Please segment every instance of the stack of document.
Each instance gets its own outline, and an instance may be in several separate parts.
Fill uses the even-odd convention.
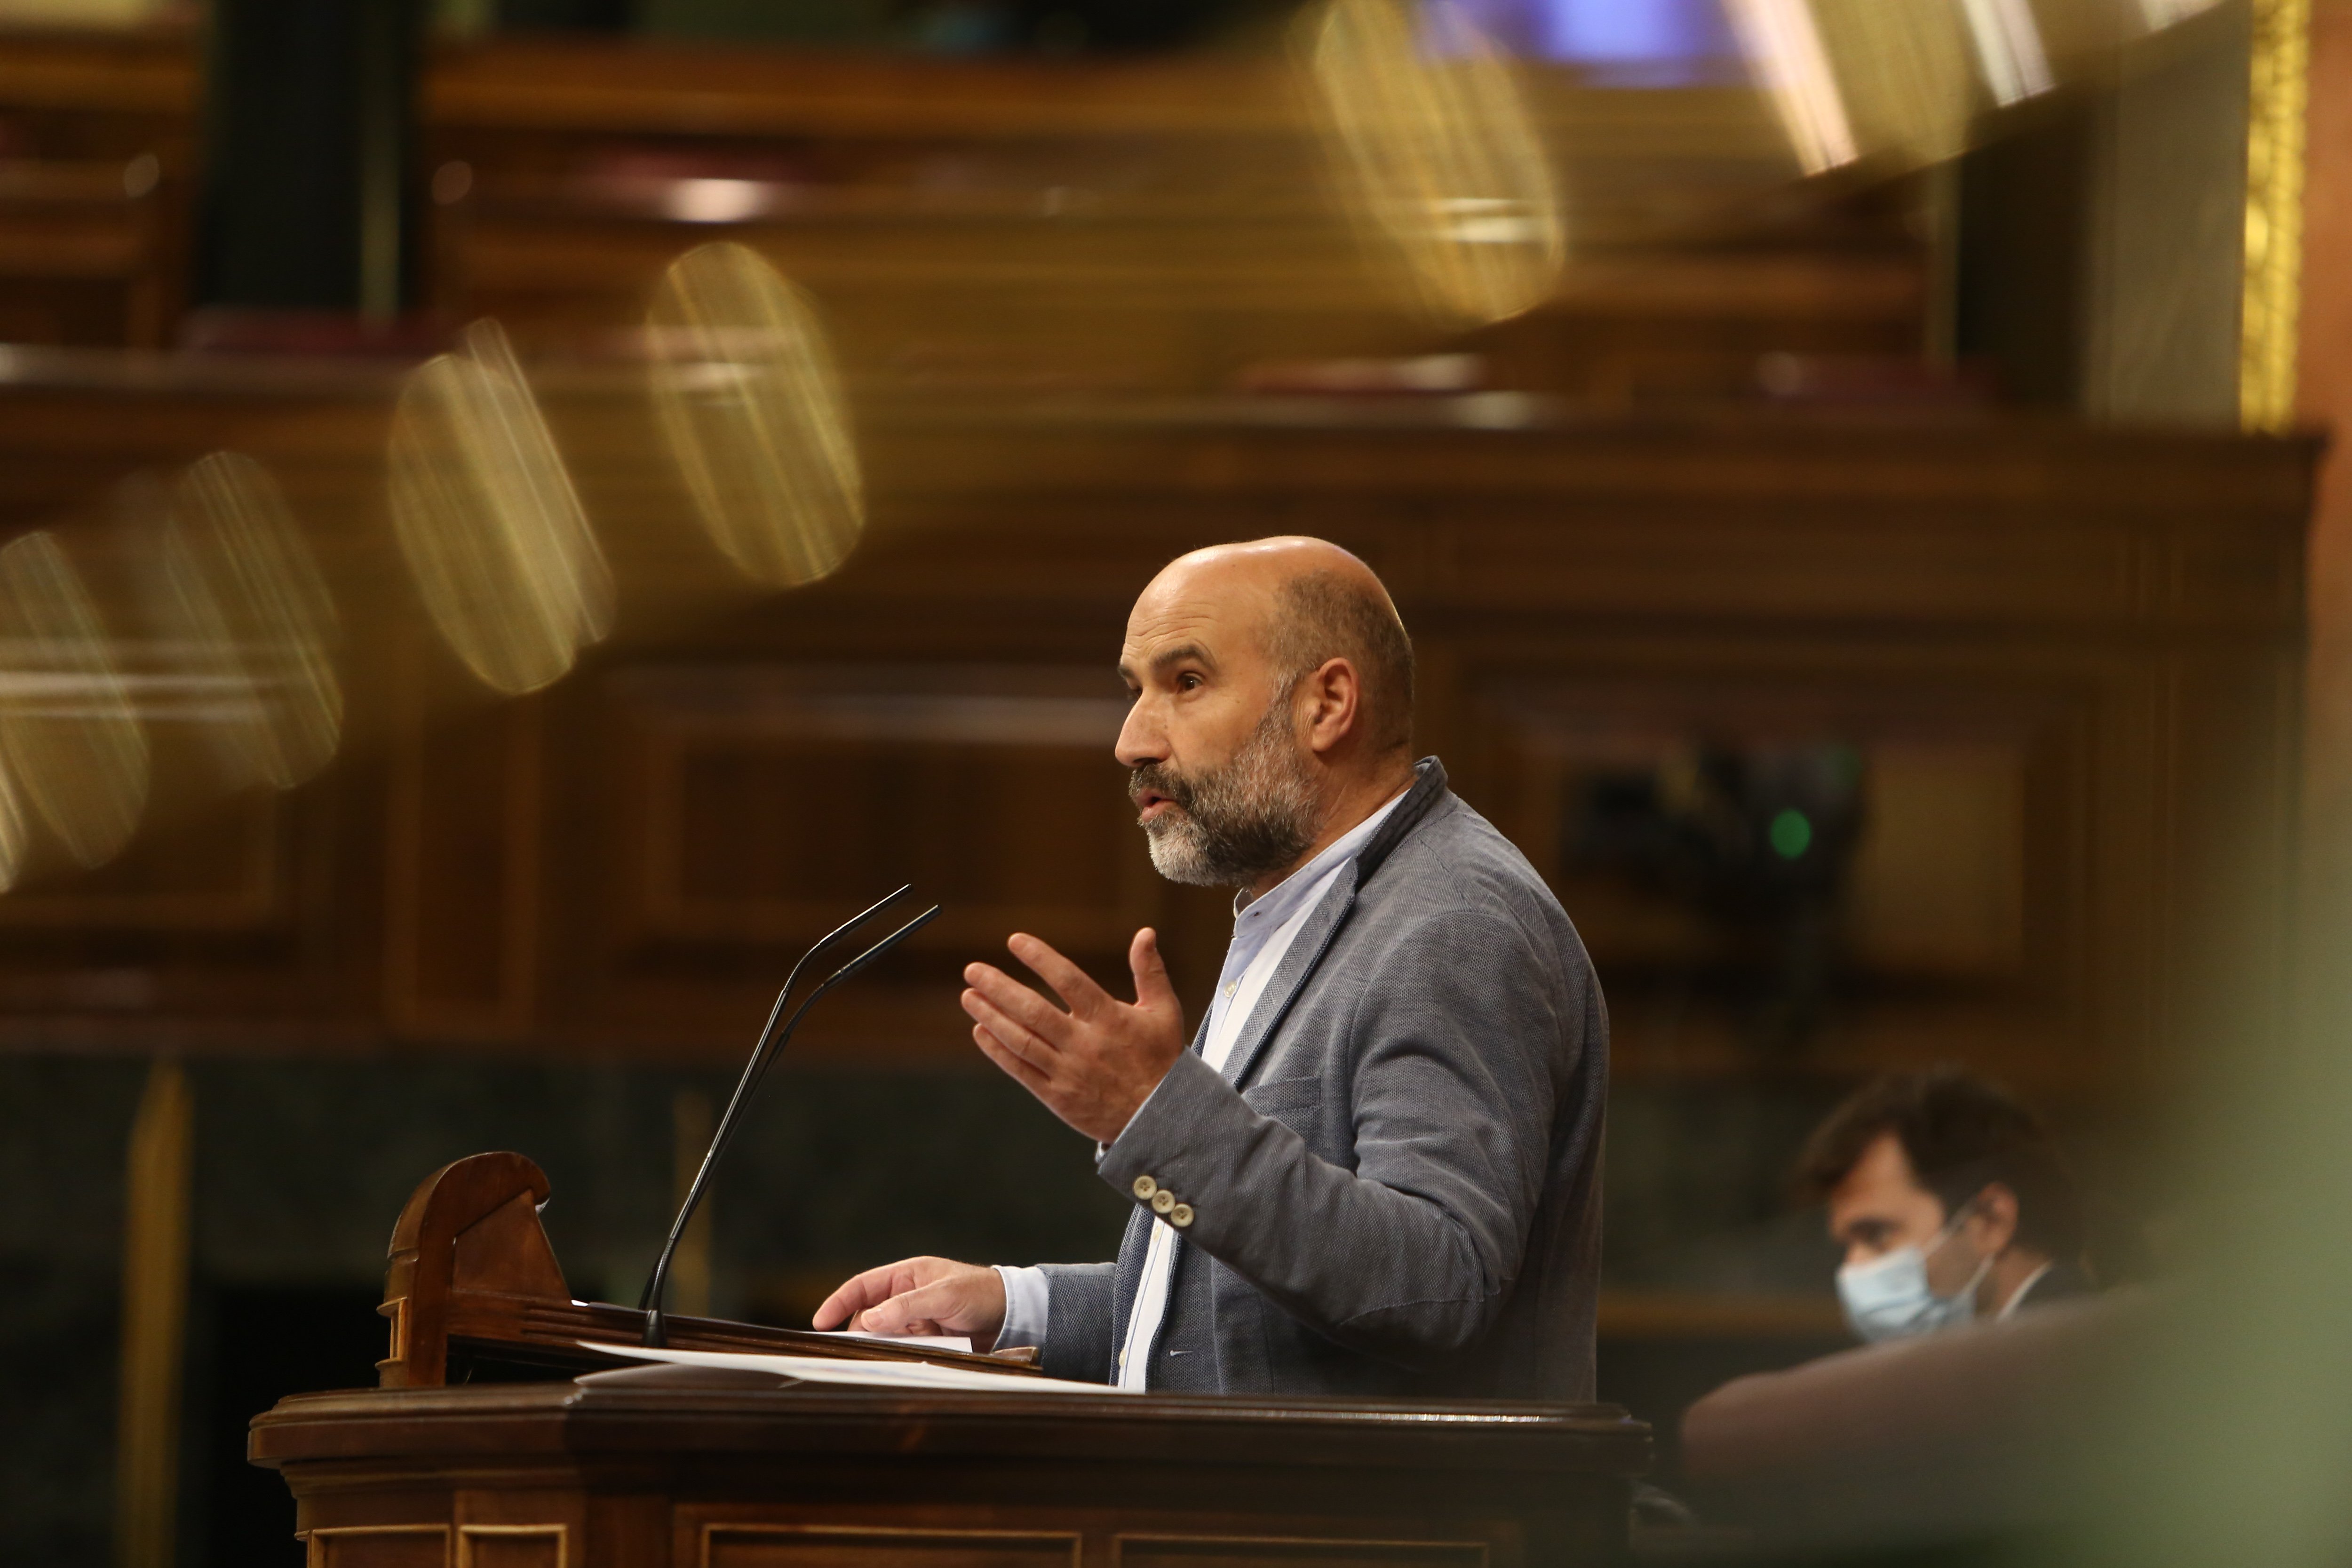
[[[688,1366],[710,1367],[765,1373],[808,1382],[871,1387],[972,1391],[1005,1394],[1061,1393],[1108,1395],[1141,1392],[1102,1384],[991,1373],[965,1367],[940,1366],[924,1363],[846,1360],[800,1355],[698,1351],[634,1346],[581,1341],[587,1348],[611,1355]],[[970,1341],[940,1336],[929,1338],[893,1337],[888,1342],[967,1351]]]

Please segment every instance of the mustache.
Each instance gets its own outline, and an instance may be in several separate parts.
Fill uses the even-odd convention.
[[[1128,794],[1131,803],[1140,808],[1143,795],[1148,792],[1163,796],[1181,811],[1192,812],[1195,790],[1191,783],[1160,763],[1148,763],[1131,770]]]

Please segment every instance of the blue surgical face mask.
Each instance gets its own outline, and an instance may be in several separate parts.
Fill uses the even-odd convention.
[[[1991,1258],[1982,1259],[1974,1274],[1957,1294],[1948,1297],[1936,1295],[1928,1284],[1926,1258],[1950,1239],[1966,1215],[1965,1209],[1924,1248],[1910,1244],[1866,1262],[1847,1264],[1838,1270],[1837,1286],[1847,1323],[1866,1342],[1927,1334],[1963,1324],[1973,1319],[1978,1288],[1991,1266]]]

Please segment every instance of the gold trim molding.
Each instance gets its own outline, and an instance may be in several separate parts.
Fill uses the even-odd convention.
[[[2250,430],[2278,431],[2291,425],[2294,411],[2311,0],[2252,0],[2240,376],[2241,423]]]
[[[120,1403],[115,1510],[117,1568],[172,1568],[175,1533],[180,1401],[190,1241],[190,1187],[193,1144],[193,1100],[185,1071],[176,1060],[159,1058],[152,1066],[133,1123],[128,1153]]]

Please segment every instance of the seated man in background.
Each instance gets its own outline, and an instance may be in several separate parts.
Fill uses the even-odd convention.
[[[2094,1286],[2083,1259],[2083,1225],[2074,1184],[2040,1121],[2007,1090],[1959,1068],[1947,1067],[1885,1076],[1858,1090],[1816,1130],[1799,1163],[1798,1180],[1810,1199],[1826,1203],[1829,1233],[1846,1251],[1836,1282],[1847,1321],[1858,1336],[1871,1342],[1929,1333],[1981,1318],[2003,1320],[2022,1308],[2087,1293]]]

